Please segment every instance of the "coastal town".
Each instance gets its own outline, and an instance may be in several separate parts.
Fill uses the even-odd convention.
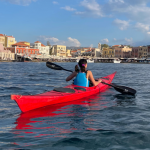
[[[122,62],[131,63],[131,62],[136,63],[150,63],[150,45],[144,46],[133,47],[125,45],[118,45],[108,46],[107,44],[103,44],[99,43],[98,44],[97,48],[89,47],[68,47],[64,45],[51,45],[49,41],[47,41],[47,45],[45,45],[39,41],[36,41],[33,43],[28,42],[24,41],[17,42],[15,38],[16,37],[5,35],[7,34],[0,34],[0,61],[6,62],[9,61],[17,62],[34,61],[36,62],[41,61],[45,61],[50,60],[48,61],[64,62],[62,61],[69,62],[75,62],[82,58],[86,58],[89,62],[97,62],[114,63],[118,63]]]

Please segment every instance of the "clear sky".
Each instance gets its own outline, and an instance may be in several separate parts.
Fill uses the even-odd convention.
[[[146,45],[150,45],[150,0],[0,0],[0,33],[10,35],[12,35],[16,38],[17,42],[22,41],[27,41],[32,43],[38,40],[44,44],[48,41],[50,41],[51,45],[57,44],[61,44],[69,46],[97,47],[98,43],[99,42],[103,44],[114,45],[123,44],[135,46]]]

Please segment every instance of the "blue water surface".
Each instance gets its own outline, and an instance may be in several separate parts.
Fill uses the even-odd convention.
[[[52,90],[56,87],[62,87],[71,84],[72,81],[66,83],[65,78],[71,73],[63,71],[52,70],[46,67],[45,63],[18,63],[0,63],[0,149],[7,149],[11,150],[22,149],[37,149],[41,150],[49,149],[58,150],[56,149],[73,150],[94,149],[113,150],[150,150],[150,85],[150,64],[118,64],[94,63],[88,64],[88,69],[92,71],[95,78],[103,77],[117,71],[117,73],[113,81],[115,84],[131,87],[137,90],[137,94],[135,97],[122,95],[112,88],[109,89],[102,93],[97,94],[80,100],[49,106],[24,113],[21,112],[15,101],[10,99],[11,94],[18,94],[25,95],[32,94],[37,94]],[[73,70],[76,63],[57,63],[67,69]]]

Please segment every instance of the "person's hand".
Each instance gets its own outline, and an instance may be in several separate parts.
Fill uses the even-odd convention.
[[[75,72],[79,72],[79,69],[77,64],[75,67]]]
[[[100,79],[97,81],[102,82],[102,80]]]

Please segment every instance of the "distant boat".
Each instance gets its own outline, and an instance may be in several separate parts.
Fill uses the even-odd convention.
[[[114,63],[121,63],[121,60],[117,59],[114,59]]]

